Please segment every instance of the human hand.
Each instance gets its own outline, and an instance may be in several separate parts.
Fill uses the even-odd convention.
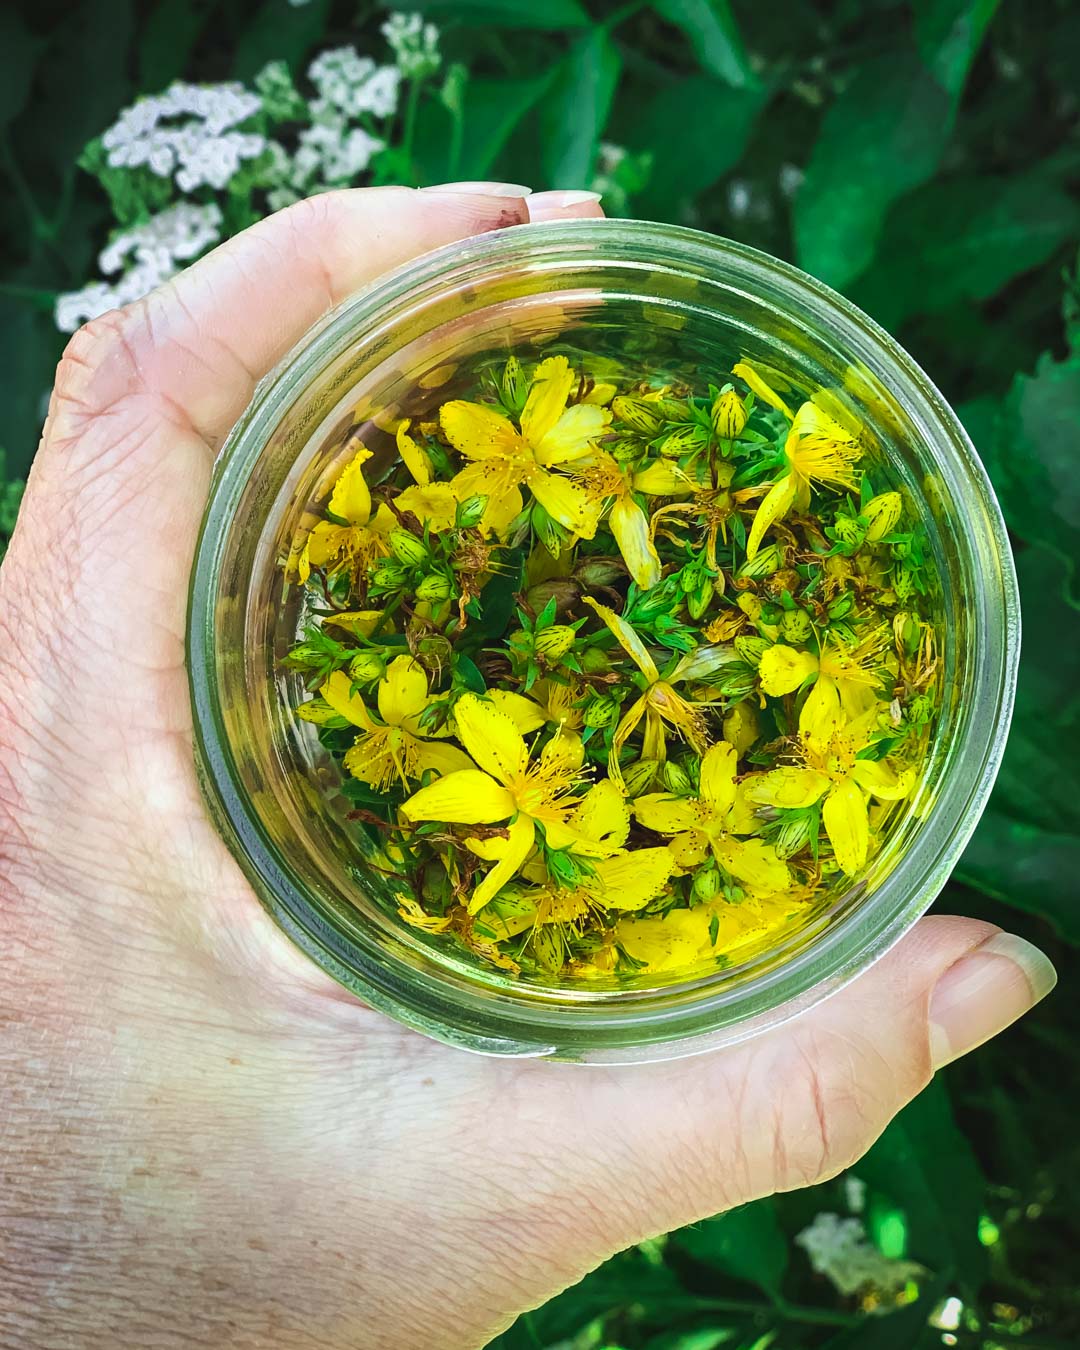
[[[488,193],[386,189],[320,195],[255,226],[140,303],[96,321],[74,336],[59,369],[43,441],[0,581],[0,762],[4,1065],[1,1344],[31,1350],[180,1346],[471,1350],[622,1246],[773,1191],[814,1183],[850,1164],[938,1067],[1008,1025],[1053,986],[1050,962],[1029,945],[974,920],[926,918],[877,966],[799,1019],[737,1048],[677,1062],[612,1070],[479,1058],[424,1040],[350,998],[297,952],[269,921],[204,814],[193,771],[183,631],[188,575],[214,454],[261,376],[326,308],[385,269],[436,245],[534,217],[600,214],[593,202]]]

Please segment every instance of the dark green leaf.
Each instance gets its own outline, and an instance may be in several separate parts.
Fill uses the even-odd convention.
[[[769,95],[763,88],[737,90],[709,76],[695,76],[668,83],[639,105],[639,109],[627,119],[625,142],[635,150],[654,150],[653,166],[647,186],[635,202],[641,213],[669,219],[678,216],[680,205],[714,183],[737,163]]]
[[[545,100],[545,133],[542,160],[549,185],[558,188],[580,188],[588,186],[596,158],[598,145],[606,124],[621,67],[621,58],[607,29],[598,27],[577,39],[557,72],[551,92]]]
[[[969,1291],[977,1290],[985,1277],[986,1254],[978,1239],[978,1221],[983,1208],[985,1184],[969,1143],[955,1125],[943,1081],[938,1077],[895,1119],[857,1167],[857,1175],[904,1213],[908,1228],[908,1258],[919,1262],[940,1275],[957,1277]]]
[[[927,180],[934,173],[950,134],[953,119],[947,95],[913,56],[901,51],[864,63],[826,113],[803,182],[796,197],[793,222],[799,262],[806,269],[832,286],[842,287],[860,274],[872,260],[887,209],[894,200]]]
[[[408,11],[424,13],[437,22],[452,19],[457,22],[478,26],[491,25],[509,28],[522,28],[550,30],[583,27],[590,22],[588,13],[577,0],[541,0],[537,3],[525,3],[521,0],[409,0]]]
[[[210,5],[191,0],[160,0],[146,21],[138,52],[140,91],[149,92],[160,90],[184,74],[194,45],[211,14]]]
[[[548,70],[536,78],[523,80],[473,79],[468,82],[465,92],[464,132],[460,173],[466,179],[483,179],[488,175],[507,142],[522,120],[541,99],[550,86],[554,72]]]
[[[788,1246],[777,1216],[775,1202],[769,1197],[682,1230],[673,1238],[696,1259],[729,1275],[755,1284],[773,1296],[778,1295],[788,1261]]]
[[[308,56],[321,41],[326,29],[331,0],[311,0],[299,7],[289,4],[288,0],[265,0],[247,26],[236,47],[234,69],[236,78],[249,82],[267,62],[283,58],[295,74],[302,69]]]
[[[654,0],[653,9],[668,22],[680,28],[686,35],[704,69],[736,88],[755,82],[737,23],[727,0]]]
[[[1075,885],[1080,872],[1080,839],[1074,834],[1056,833],[1012,819],[993,806],[987,810],[955,873],[957,879],[992,897],[1048,920],[1063,938],[1080,946],[1080,906],[1076,904]],[[1016,743],[1022,742],[1025,733],[1019,728],[1015,734]]]
[[[998,7],[999,0],[914,0],[915,26],[920,52],[929,70],[954,99],[958,99],[963,89],[970,67],[981,44],[986,30]]]
[[[14,8],[4,7],[0,12],[0,130],[17,115],[25,104],[34,74],[37,54],[43,43],[30,32]]]

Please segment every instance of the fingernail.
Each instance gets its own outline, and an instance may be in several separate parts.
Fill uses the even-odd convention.
[[[464,181],[432,185],[421,189],[421,191],[435,193],[457,193],[505,197],[523,198],[531,195],[532,189],[525,185],[510,183],[468,180]]]
[[[602,198],[600,193],[584,190],[557,190],[538,193],[532,196],[530,203],[531,208],[541,205],[552,208],[559,209],[590,203],[599,203]]]
[[[944,972],[933,990],[930,1007],[931,1053],[936,1070],[984,1044],[1027,1012],[1054,988],[1058,976],[1048,957],[1034,945],[1015,935],[1000,932],[961,958]]]

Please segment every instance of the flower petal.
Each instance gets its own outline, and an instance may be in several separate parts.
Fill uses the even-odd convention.
[[[433,477],[431,460],[427,453],[408,432],[410,423],[407,419],[399,425],[396,435],[398,453],[415,483],[425,486],[431,483]]]
[[[584,404],[577,404],[567,409],[552,428],[538,443],[534,443],[534,452],[537,462],[546,467],[570,462],[579,459],[593,450],[595,441],[605,433],[612,415],[605,409]]]
[[[891,801],[903,799],[911,792],[915,779],[915,772],[909,766],[898,771],[889,759],[879,761],[857,760],[851,771],[851,776],[862,788],[881,800]]]
[[[412,656],[399,656],[390,663],[379,683],[377,693],[379,714],[388,725],[400,725],[406,718],[415,717],[422,711],[428,697],[428,677],[423,667]]]
[[[601,504],[592,500],[586,490],[579,484],[568,478],[534,467],[526,474],[525,481],[536,499],[548,512],[553,519],[582,538],[589,539],[594,537],[602,509]]]
[[[505,415],[488,406],[454,399],[440,408],[440,423],[447,438],[458,452],[473,460],[510,457],[521,454],[524,449],[519,434]]]
[[[824,774],[812,769],[796,767],[781,767],[756,776],[752,786],[748,791],[750,798],[757,803],[784,808],[797,808],[806,807],[816,803],[829,788],[831,780]]]
[[[401,756],[391,739],[396,733],[388,728],[379,728],[373,732],[361,734],[343,758],[344,769],[354,777],[383,792],[397,779],[407,785],[407,773]]]
[[[699,830],[695,829],[676,834],[671,840],[669,847],[677,865],[683,872],[695,868],[705,861],[709,855],[708,837]]]
[[[455,523],[458,499],[450,483],[433,483],[429,485],[405,487],[394,499],[394,503],[401,512],[412,512],[423,523],[436,532],[449,530]]]
[[[368,638],[379,627],[384,634],[392,634],[396,631],[393,619],[384,619],[384,610],[363,610],[337,613],[326,617],[325,623],[344,628],[347,632]]]
[[[596,863],[594,876],[588,879],[585,886],[598,902],[611,909],[628,910],[640,909],[663,892],[671,875],[676,860],[668,847],[654,847],[634,850]]]
[[[573,813],[571,819],[571,824],[583,834],[614,849],[624,846],[629,831],[630,815],[625,798],[611,779],[602,779],[591,787]]]
[[[584,748],[580,735],[575,731],[565,729],[560,727],[553,738],[543,748],[540,755],[540,761],[544,768],[561,776],[573,777],[581,767],[584,759]]]
[[[852,877],[865,864],[868,853],[869,829],[866,800],[861,789],[851,777],[834,786],[824,801],[822,811],[822,822],[838,863],[845,874]]]
[[[612,610],[587,596],[583,596],[583,602],[592,609],[603,621],[618,641],[623,650],[627,653],[650,682],[654,682],[659,679],[659,672],[651,656],[632,626]]]
[[[711,951],[709,927],[712,916],[710,907],[700,906],[692,910],[682,909],[671,910],[664,916],[620,920],[615,929],[615,940],[635,961],[642,962],[649,973],[673,972],[691,967]]]
[[[490,703],[470,693],[462,696],[455,705],[454,716],[459,740],[477,764],[505,785],[509,785],[524,773],[528,762],[528,753],[521,734],[510,717]]]
[[[707,750],[701,760],[700,777],[701,796],[716,815],[723,815],[729,811],[734,801],[738,757],[735,749],[729,742],[718,742]]]
[[[742,841],[729,836],[713,844],[713,852],[719,863],[737,880],[755,891],[767,894],[785,891],[791,886],[791,875],[786,863],[778,858],[773,847],[758,839]]]
[[[776,644],[764,652],[760,660],[759,671],[763,693],[773,697],[778,697],[793,692],[818,671],[818,658],[814,653],[795,649],[782,644]]]
[[[480,910],[495,896],[505,883],[514,877],[532,849],[535,835],[535,826],[532,817],[521,814],[509,825],[509,838],[500,858],[473,893],[468,903],[468,913],[475,914]]]
[[[565,356],[553,356],[542,361],[535,371],[520,421],[522,437],[535,449],[555,426],[564,412],[574,381],[574,375]]]
[[[799,716],[799,729],[804,736],[819,742],[827,742],[844,723],[838,690],[834,681],[826,676],[820,674],[804,703]]]
[[[698,801],[692,798],[680,798],[668,793],[652,793],[636,798],[633,803],[633,814],[640,824],[659,833],[673,835],[699,827],[701,823],[701,813]]]
[[[610,528],[631,576],[641,590],[649,590],[661,580],[661,566],[659,557],[650,535],[648,518],[629,494],[624,494],[616,499],[612,506],[609,518]]]
[[[351,524],[365,524],[371,515],[371,497],[363,472],[363,465],[372,458],[372,452],[365,448],[358,451],[337,480],[328,504],[328,511]]]
[[[334,671],[318,691],[335,712],[344,717],[351,723],[368,731],[377,730],[377,725],[372,718],[359,694],[351,692],[352,683],[348,675],[343,671]]]
[[[671,460],[656,460],[634,474],[632,480],[633,489],[652,496],[678,495],[692,491],[693,484],[689,476]]]
[[[457,474],[449,485],[456,499],[460,501],[479,495],[488,498],[481,524],[483,530],[490,530],[501,536],[523,508],[522,496],[518,486],[523,470],[513,460],[499,463],[484,462],[468,465]]]
[[[757,397],[773,408],[783,413],[790,422],[794,415],[790,407],[765,380],[754,365],[744,360],[736,364],[732,369],[732,373],[742,380],[754,393]],[[786,381],[778,372],[774,372],[763,366],[761,371],[766,371],[771,378],[785,385]]]
[[[468,756],[458,747],[441,742],[413,738],[416,770],[418,776],[427,770],[432,770],[442,776],[474,767]]]
[[[784,517],[794,504],[798,487],[796,476],[792,473],[788,473],[773,486],[758,507],[747,542],[746,553],[747,561],[752,561],[756,555],[766,532],[778,521]]]
[[[492,688],[485,696],[501,712],[507,715],[521,734],[525,735],[540,728],[547,720],[546,712],[535,700],[515,692]]]
[[[433,820],[444,823],[495,823],[508,818],[515,812],[516,806],[510,793],[490,776],[476,769],[465,769],[451,773],[420,790],[402,804],[401,810],[410,821],[416,822]]]

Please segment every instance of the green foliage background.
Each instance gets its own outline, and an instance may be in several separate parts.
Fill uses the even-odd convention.
[[[926,1267],[917,1303],[868,1317],[872,1297],[840,1297],[791,1240],[820,1211],[846,1212],[842,1182],[768,1200],[622,1255],[497,1339],[497,1349],[624,1347],[634,1350],[916,1349],[944,1343],[926,1317],[946,1294],[963,1298],[965,1311],[949,1345],[1065,1350],[1080,1343],[1080,1135],[1080,1010],[1070,991],[1080,970],[1080,695],[1080,315],[1074,260],[1080,231],[1080,9],[1068,0],[654,0],[413,0],[442,29],[445,55],[468,66],[458,135],[441,105],[427,103],[404,169],[419,182],[498,176],[543,187],[588,185],[602,139],[633,151],[610,186],[609,210],[715,230],[793,260],[852,297],[900,338],[958,408],[992,473],[1017,547],[1026,643],[1013,735],[992,805],[938,908],[977,914],[1029,936],[1053,955],[1063,988],[1020,1026],[952,1069],[900,1117],[855,1171],[868,1185],[867,1228],[882,1250]],[[0,532],[9,532],[63,341],[51,322],[54,293],[85,283],[111,223],[106,197],[75,165],[81,149],[139,92],[157,91],[172,79],[250,78],[266,59],[285,58],[296,73],[322,45],[374,43],[382,12],[353,0],[155,0],[44,0],[0,10],[0,400],[9,482],[0,486]]]

